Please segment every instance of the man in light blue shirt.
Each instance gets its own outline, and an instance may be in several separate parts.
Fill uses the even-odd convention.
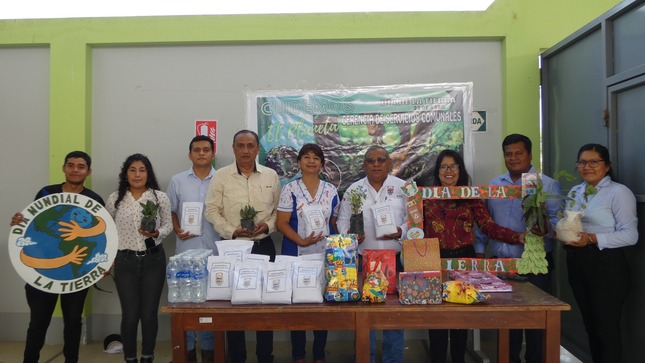
[[[505,163],[508,172],[492,180],[489,185],[511,186],[511,185],[522,186],[522,173],[538,173],[531,163],[532,157],[532,143],[528,137],[518,134],[511,134],[506,137],[502,144]],[[522,199],[489,199],[485,201],[487,208],[495,222],[499,225],[518,232],[526,232],[526,224],[523,218]],[[524,250],[524,244],[509,244],[493,240],[478,230],[476,235],[475,250],[479,257],[484,257],[487,247],[491,256],[497,258],[520,258]],[[555,241],[552,232],[544,237],[548,270],[548,274],[531,274],[525,275],[531,283],[545,291],[550,293],[551,277],[554,265],[552,253]],[[542,348],[543,334],[541,330],[526,330],[526,348],[525,359],[527,363],[542,362]],[[521,362],[519,355],[522,347],[523,330],[510,330],[510,362]],[[561,199],[554,198],[546,201],[547,210],[553,231],[558,220],[558,213],[563,207]],[[554,195],[562,195],[561,188],[555,180],[545,175],[541,175],[544,191]]]
[[[218,251],[214,242],[221,239],[210,222],[206,220],[204,203],[208,190],[209,184],[215,171],[211,164],[214,159],[214,141],[206,136],[196,136],[190,141],[188,158],[192,163],[192,167],[186,171],[172,176],[167,192],[171,205],[173,228],[177,236],[176,245],[176,254],[193,249],[211,249],[215,255]],[[184,206],[185,202],[196,202],[201,203],[201,231],[194,230],[190,231],[183,230],[181,222],[183,217]],[[214,362],[214,346],[213,333],[208,331],[200,331],[202,362]],[[187,346],[189,353],[189,362],[197,362],[195,345],[196,341],[196,333],[190,330],[187,334]]]

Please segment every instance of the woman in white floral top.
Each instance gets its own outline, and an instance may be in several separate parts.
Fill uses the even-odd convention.
[[[116,223],[119,238],[118,251],[114,264],[114,275],[122,311],[121,332],[125,362],[137,363],[137,332],[140,320],[142,329],[142,353],[140,363],[152,363],[158,328],[158,309],[165,278],[165,254],[161,241],[172,231],[172,224],[169,199],[165,193],[161,192],[149,158],[141,154],[133,154],[126,159],[120,171],[118,191],[111,194],[107,201],[106,206]],[[156,228],[151,232],[141,229],[142,211],[141,203],[148,201],[158,205]]]

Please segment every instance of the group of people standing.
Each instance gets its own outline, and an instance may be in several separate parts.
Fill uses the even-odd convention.
[[[153,362],[158,325],[158,310],[165,277],[166,256],[161,241],[173,230],[177,237],[177,253],[196,248],[216,249],[214,241],[221,239],[253,240],[252,253],[267,255],[274,262],[276,250],[270,234],[278,230],[283,236],[281,254],[294,256],[323,252],[325,234],[349,233],[352,210],[347,192],[341,201],[334,185],[319,178],[326,159],[322,149],[317,144],[304,144],[296,159],[302,175],[281,188],[277,172],[255,162],[260,149],[258,134],[249,130],[241,130],[232,137],[235,162],[216,171],[211,165],[214,158],[214,144],[208,137],[198,136],[191,141],[188,155],[193,167],[171,178],[167,193],[161,192],[151,164],[145,155],[135,154],[128,157],[120,169],[118,190],[111,194],[105,205],[99,196],[82,185],[91,172],[91,159],[83,152],[68,153],[63,166],[66,180],[63,184],[44,187],[37,196],[64,191],[84,194],[104,204],[116,222],[119,239],[113,270],[122,310],[121,332],[125,362]],[[579,150],[576,166],[583,183],[571,189],[569,196],[576,199],[585,198],[587,216],[583,220],[584,231],[578,241],[565,244],[570,284],[582,313],[595,363],[620,361],[620,313],[630,284],[623,247],[635,244],[638,239],[635,196],[627,188],[611,179],[612,166],[607,149],[603,145],[587,144]],[[424,200],[424,231],[427,238],[438,237],[442,257],[521,257],[526,227],[522,217],[521,201],[516,199],[486,200]],[[363,204],[364,231],[358,235],[360,256],[367,249],[394,249],[397,254],[397,272],[402,271],[399,255],[407,232],[406,198],[402,191],[405,181],[392,175],[392,161],[386,148],[374,144],[366,150],[363,162],[365,177],[353,183],[346,192],[358,189],[365,193]],[[31,313],[24,362],[37,362],[58,295],[25,286]],[[490,181],[494,185],[521,185],[521,173],[533,172],[531,142],[526,136],[515,134],[506,137],[502,146],[507,173]],[[65,362],[78,362],[82,308],[87,290],[61,296],[65,327]],[[448,344],[452,363],[465,362],[467,330],[429,330],[432,363],[447,361]],[[465,186],[471,183],[461,155],[453,150],[444,150],[437,156],[432,183],[437,186]],[[526,337],[526,362],[542,362],[542,332],[530,330],[510,332],[510,361],[519,362],[524,333]],[[182,206],[185,202],[203,202],[205,221],[200,236],[181,230]],[[403,362],[404,330],[385,330],[383,334],[382,362]],[[376,236],[370,207],[382,203],[389,205],[397,232],[382,236]],[[227,334],[228,355],[232,363],[246,362],[245,332],[230,330]],[[545,237],[549,274],[529,275],[528,280],[545,291],[550,292],[550,276],[554,266],[552,254],[556,236],[549,234]],[[258,363],[273,362],[273,332],[258,330],[256,352]],[[141,201],[159,204],[159,217],[154,231],[140,229]],[[295,363],[305,363],[306,331],[291,331],[292,357]],[[305,233],[305,212],[319,211],[326,219],[326,233]],[[324,363],[327,331],[314,331],[313,362]],[[248,204],[258,211],[255,230],[241,228],[239,210]],[[211,332],[200,332],[202,362],[213,362],[213,337]],[[562,203],[555,200],[546,203],[551,223],[555,226]],[[558,182],[543,175],[544,191],[562,195]],[[196,333],[188,332],[189,361],[196,362]],[[141,361],[137,357],[137,330],[140,322],[142,336]],[[370,333],[371,362],[375,362],[376,334]],[[588,184],[596,188],[593,196],[583,193]],[[18,213],[12,218],[12,224],[20,223],[22,216]],[[578,203],[567,204],[565,208],[580,208]]]

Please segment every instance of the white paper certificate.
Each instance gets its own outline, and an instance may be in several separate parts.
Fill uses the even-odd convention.
[[[182,214],[181,227],[184,232],[188,232],[194,235],[203,235],[203,214],[204,204],[200,202],[183,202],[182,205]]]

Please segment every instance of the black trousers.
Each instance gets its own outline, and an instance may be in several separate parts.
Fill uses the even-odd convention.
[[[122,312],[121,321],[121,334],[125,359],[137,359],[137,338],[139,322],[141,326],[141,356],[153,356],[158,332],[158,313],[161,296],[166,279],[166,261],[165,252],[161,243],[153,252],[147,253],[143,256],[138,256],[130,251],[118,250],[114,264],[114,278],[119,297]]]
[[[228,353],[231,363],[244,363],[246,360],[246,344],[244,331],[226,331]],[[273,331],[256,331],[256,354],[258,363],[269,363],[273,362]],[[266,255],[270,256],[270,261],[274,262],[276,253],[274,244],[271,237],[266,237],[260,240],[255,241],[251,253]]]
[[[30,321],[27,333],[24,355],[24,363],[38,363],[40,356],[40,351],[44,344],[47,332],[59,295],[42,291],[35,288],[30,285],[26,284],[25,289],[27,301],[30,309]],[[74,293],[60,295],[61,301],[61,307],[63,315],[64,327],[63,335],[64,341],[63,353],[65,358],[65,363],[78,363],[79,348],[82,329],[82,315],[85,299],[89,289],[84,289]]]
[[[522,343],[524,339],[526,340],[525,363],[543,363],[543,346],[544,334],[543,330],[535,329],[513,329],[509,331],[509,361],[512,363],[521,363],[520,355],[522,347]],[[552,272],[554,268],[553,252],[546,253],[546,259],[548,263],[548,274],[528,274],[523,276],[528,278],[528,282],[548,293],[551,294],[551,286]]]
[[[621,362],[622,357],[621,342],[621,313],[628,291],[630,283],[630,274],[623,248],[599,250],[595,245],[587,247],[567,249],[567,264],[569,281],[576,301],[580,309],[587,334],[593,363],[608,363]]]

